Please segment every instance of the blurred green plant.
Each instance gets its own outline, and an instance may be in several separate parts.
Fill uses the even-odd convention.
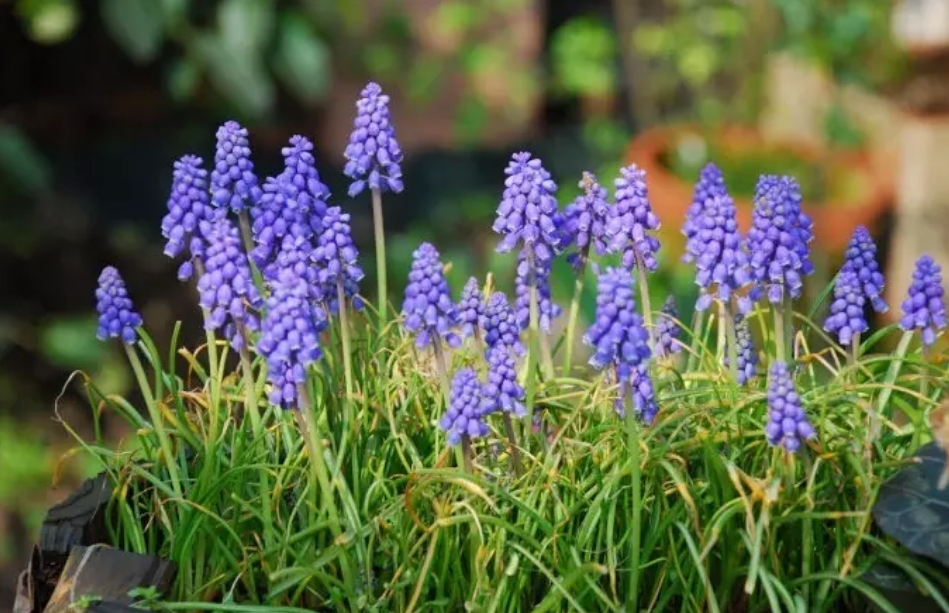
[[[550,49],[554,88],[557,93],[575,96],[600,98],[614,96],[618,87],[615,59],[617,51],[616,33],[610,25],[603,20],[585,16],[569,20],[556,30],[553,36]]]

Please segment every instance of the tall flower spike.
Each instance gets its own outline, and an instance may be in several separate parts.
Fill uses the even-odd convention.
[[[923,344],[928,347],[935,343],[937,335],[947,324],[947,320],[941,270],[940,266],[928,255],[923,255],[916,261],[912,282],[909,288],[907,297],[902,304],[902,317],[899,325],[905,331],[920,330]]]
[[[429,243],[422,243],[414,253],[403,305],[404,326],[416,335],[416,346],[423,349],[434,341],[443,340],[451,347],[459,347],[461,338],[452,330],[460,324],[460,314],[450,295],[449,287],[444,275],[443,268],[437,249]]]
[[[771,304],[779,304],[785,297],[793,299],[802,295],[803,277],[813,272],[813,266],[809,258],[809,242],[813,237],[811,220],[801,209],[801,197],[799,185],[793,178],[763,175],[759,180],[756,190],[752,227],[748,236],[748,248],[750,255],[750,275],[754,285],[750,294],[751,299],[758,301],[765,292]]]
[[[353,308],[362,309],[362,301],[358,299],[359,284],[364,274],[358,263],[358,251],[352,239],[348,213],[343,213],[340,207],[333,206],[327,210],[322,221],[322,231],[318,237],[317,244],[312,256],[316,266],[316,274],[319,287],[318,291],[332,312],[338,312],[337,283],[341,281],[345,297],[353,299]]]
[[[240,328],[255,332],[259,327],[255,311],[260,309],[262,302],[253,281],[238,229],[226,217],[218,220],[211,225],[206,235],[207,245],[204,272],[198,281],[199,305],[206,310],[205,329],[217,330],[223,327],[233,347],[238,350],[245,344]]]
[[[97,339],[104,340],[111,338],[119,338],[124,343],[130,345],[135,343],[136,337],[136,328],[142,324],[142,318],[136,310],[129,296],[124,282],[116,268],[108,266],[102,270],[98,280],[98,286],[95,293],[97,304],[98,320]]]
[[[519,244],[532,255],[536,266],[541,267],[546,266],[558,251],[562,242],[562,229],[557,222],[558,213],[556,195],[556,185],[540,161],[527,152],[514,153],[506,169],[505,187],[492,229],[503,236],[496,250],[501,253],[512,251]]]
[[[636,311],[633,279],[629,270],[624,268],[609,268],[599,274],[595,320],[584,337],[583,341],[593,349],[594,353],[590,360],[590,365],[599,370],[612,367],[620,388],[620,398],[626,398],[631,391],[635,410],[648,422],[655,413],[653,404],[652,385],[647,371],[639,368],[649,362],[651,354],[648,343],[648,334],[644,328],[642,319]],[[621,409],[623,405],[618,403],[617,409]]]
[[[685,253],[683,257],[683,262],[691,262],[695,258],[692,254],[696,249],[692,247],[692,241],[701,228],[701,219],[706,201],[721,194],[728,194],[723,175],[720,170],[715,164],[710,162],[701,170],[699,178],[694,187],[693,198],[687,211],[682,231],[687,240]]]
[[[282,269],[277,279],[271,282],[271,293],[266,302],[266,315],[261,323],[261,334],[256,346],[257,351],[267,361],[267,378],[271,386],[270,399],[271,403],[282,408],[299,408],[301,400],[298,396],[299,386],[305,382],[307,368],[321,358],[322,354],[319,344],[319,334],[328,327],[325,316],[310,298],[306,283],[295,274],[292,269]]]
[[[681,351],[682,347],[678,339],[681,333],[681,329],[678,323],[678,314],[674,296],[669,296],[661,309],[657,324],[658,337],[655,349],[657,357],[669,357]]]
[[[190,248],[191,258],[202,258],[204,245],[203,235],[210,221],[219,216],[209,205],[207,172],[203,167],[203,159],[194,155],[185,155],[175,161],[174,165],[171,191],[167,203],[168,211],[161,221],[162,236],[167,239],[164,254],[172,258],[177,257],[184,249],[187,243]],[[190,278],[193,270],[190,258],[180,266],[178,277],[183,280]]]
[[[481,407],[481,414],[486,415],[498,410],[512,414],[516,417],[522,417],[526,415],[526,409],[524,405],[525,391],[518,383],[515,361],[510,349],[503,345],[496,345],[489,350],[487,355],[488,369],[487,381],[483,387],[483,399]]]
[[[354,198],[367,187],[372,190],[388,191],[397,193],[403,190],[401,164],[403,155],[397,140],[391,120],[389,106],[389,96],[384,94],[378,84],[370,82],[364,88],[356,104],[357,113],[345,152],[346,164],[343,173],[353,180],[349,189],[349,195]]]
[[[864,314],[866,298],[856,273],[853,269],[843,268],[838,275],[834,289],[834,298],[823,328],[829,333],[836,334],[838,340],[841,345],[848,345],[854,340],[854,336],[868,330],[868,325]]]
[[[464,286],[458,306],[460,312],[461,326],[461,335],[463,339],[473,335],[479,326],[479,323],[484,316],[484,298],[478,281],[475,277],[471,277]]]
[[[593,173],[585,172],[579,185],[585,192],[565,208],[563,215],[565,232],[567,239],[561,242],[574,244],[577,249],[566,257],[568,262],[576,271],[585,267],[591,247],[597,255],[604,256],[607,251],[606,233],[611,211],[608,201],[607,190],[600,185]]]
[[[630,268],[637,263],[643,266],[646,270],[653,271],[658,265],[656,254],[660,246],[658,239],[649,233],[659,229],[660,225],[658,217],[653,213],[648,194],[645,172],[633,164],[621,169],[620,175],[615,181],[615,202],[607,229],[610,252],[624,252],[624,265]]]
[[[739,385],[743,385],[754,377],[757,373],[758,355],[754,347],[750,329],[747,322],[744,317],[739,315],[734,318],[734,322],[736,334],[737,374],[737,381]],[[728,369],[729,363],[727,352],[723,359],[723,365]]]
[[[454,445],[459,444],[464,436],[471,438],[484,436],[490,431],[483,420],[481,390],[481,384],[475,372],[469,368],[465,368],[458,371],[452,381],[449,406],[439,424],[442,430],[446,432],[449,444]]]
[[[711,182],[705,191],[705,197],[698,216],[694,218],[693,233],[687,245],[687,252],[696,265],[696,283],[700,288],[700,296],[696,305],[697,310],[707,310],[715,297],[727,305],[737,291],[744,289],[750,282],[749,260],[736,219],[736,210],[732,198],[715,184]],[[746,296],[740,296],[737,304],[739,311],[744,314],[750,310],[751,302]]]
[[[216,134],[217,142],[214,168],[211,173],[211,202],[215,207],[224,208],[237,212],[254,207],[261,195],[251,156],[247,129],[243,127],[235,121],[227,121],[218,130]]]
[[[880,271],[876,256],[877,249],[872,237],[866,227],[858,226],[854,231],[845,254],[845,260],[842,270],[852,270],[856,275],[861,289],[877,313],[885,313],[889,308],[882,297],[885,283],[884,276]]]
[[[534,266],[533,281],[537,290],[539,325],[540,330],[546,333],[550,332],[553,320],[560,316],[562,309],[553,302],[550,286],[550,269],[548,265],[538,264]],[[526,249],[520,253],[517,265],[515,281],[515,319],[520,330],[526,330],[530,324],[530,286],[531,278]]]
[[[498,345],[510,348],[518,355],[523,355],[526,349],[520,340],[520,332],[515,314],[511,308],[506,296],[503,292],[495,292],[489,298],[479,324],[484,332],[484,340],[489,349]]]
[[[769,443],[774,446],[781,446],[793,453],[800,449],[802,441],[815,437],[816,433],[803,409],[800,398],[795,389],[786,363],[778,361],[773,364],[770,370],[770,379],[767,392],[767,402],[769,418],[766,428],[766,435]]]

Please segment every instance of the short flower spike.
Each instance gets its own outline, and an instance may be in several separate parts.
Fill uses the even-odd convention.
[[[701,228],[701,220],[706,202],[713,198],[727,193],[724,178],[719,168],[713,163],[709,163],[701,170],[699,178],[694,187],[693,198],[687,211],[682,231],[687,240],[685,253],[682,261],[689,262],[694,260],[693,253],[697,250],[692,242],[694,237],[698,234]]]
[[[449,445],[458,445],[464,436],[471,438],[484,436],[490,431],[483,420],[482,408],[481,384],[475,372],[469,368],[465,368],[458,371],[452,381],[449,406],[439,424],[442,430],[447,433]]]
[[[98,339],[103,340],[111,338],[119,338],[124,343],[130,345],[135,343],[136,337],[136,328],[142,325],[142,318],[136,310],[129,296],[124,282],[116,268],[108,265],[100,274],[96,291],[97,309],[99,315],[97,335]]]
[[[458,306],[460,312],[461,324],[461,335],[463,339],[472,336],[479,327],[479,323],[484,315],[484,299],[479,282],[476,277],[471,277],[464,286]]]
[[[487,381],[483,386],[483,400],[481,410],[483,416],[496,411],[510,413],[516,417],[522,417],[526,415],[526,409],[524,403],[525,391],[517,381],[517,374],[515,361],[510,348],[503,345],[496,345],[489,350],[487,355],[488,369]]]
[[[255,206],[261,195],[251,156],[248,131],[235,121],[227,121],[217,131],[217,143],[214,168],[211,173],[211,202],[216,207],[239,212]]]
[[[162,235],[167,241],[164,251],[165,255],[174,258],[180,254],[188,246],[191,258],[202,258],[205,243],[204,234],[210,222],[220,216],[217,210],[210,208],[207,173],[203,166],[203,159],[194,155],[184,155],[174,163],[171,192],[167,202],[168,213],[162,218],[161,227]],[[184,280],[190,279],[193,269],[190,257],[179,270],[179,279]]]
[[[653,211],[649,199],[645,171],[633,165],[621,169],[620,175],[615,181],[615,204],[611,211],[611,217],[607,230],[610,251],[624,253],[624,265],[630,268],[637,264],[643,266],[645,270],[654,271],[658,265],[656,255],[660,246],[658,239],[650,233],[659,229],[661,223]]]
[[[929,255],[923,255],[917,260],[913,274],[913,279],[908,291],[908,295],[902,304],[902,317],[899,325],[904,331],[917,330],[921,331],[922,341],[926,348],[933,345],[939,332],[947,326],[947,320],[941,270],[940,266]]]
[[[808,419],[794,386],[786,363],[778,361],[771,366],[767,395],[767,403],[769,415],[766,431],[768,442],[774,446],[781,446],[793,453],[800,449],[802,442],[815,437],[816,433]]]
[[[488,299],[480,325],[484,333],[484,340],[489,349],[497,345],[501,345],[511,348],[516,354],[521,355],[525,353],[526,349],[520,340],[520,331],[516,316],[503,292],[495,292]]]
[[[754,346],[750,328],[747,322],[743,316],[736,316],[734,321],[735,325],[736,339],[737,383],[742,386],[757,375],[758,355]],[[723,359],[723,365],[728,369],[729,363],[727,352]]]
[[[825,331],[836,335],[840,345],[849,345],[856,335],[866,331],[868,327],[864,311],[866,302],[866,297],[856,273],[853,269],[844,268],[839,272],[834,289],[834,298],[824,325]]]
[[[357,113],[345,152],[346,164],[343,173],[353,180],[349,189],[349,196],[355,197],[367,188],[374,190],[387,191],[397,193],[403,190],[401,164],[403,155],[397,140],[390,114],[389,104],[390,100],[377,83],[370,82],[364,88],[356,104]]]
[[[550,272],[549,263],[546,265],[538,263],[534,267],[533,277],[530,273],[526,250],[520,253],[517,265],[515,281],[515,319],[521,331],[526,330],[530,324],[530,296],[531,278],[537,290],[538,301],[539,329],[546,333],[550,332],[553,320],[560,316],[562,309],[553,302],[550,286]]]
[[[365,274],[358,263],[358,251],[352,239],[348,213],[343,213],[340,207],[329,207],[322,221],[322,229],[311,257],[315,264],[319,292],[331,312],[338,312],[337,282],[342,283],[345,298],[353,299],[353,308],[362,309],[362,301],[358,298],[359,284]]]
[[[657,329],[658,333],[657,337],[656,350],[657,357],[669,357],[681,351],[682,347],[678,340],[681,332],[680,326],[678,322],[678,314],[674,296],[669,296],[661,309],[657,324]]]
[[[568,238],[564,241],[574,245],[576,250],[566,256],[568,263],[576,270],[582,269],[586,264],[591,248],[597,255],[604,256],[607,252],[607,237],[606,233],[611,213],[607,192],[597,181],[596,175],[585,171],[579,185],[585,192],[565,208],[563,215],[565,232]]]
[[[434,342],[443,340],[451,347],[459,347],[461,340],[453,329],[462,322],[457,307],[451,298],[448,284],[445,278],[439,252],[431,243],[422,243],[413,254],[413,260],[403,304],[404,327],[416,335],[416,347],[423,348]]]
[[[538,267],[546,267],[559,250],[563,241],[563,228],[558,225],[558,212],[556,196],[556,185],[540,160],[532,157],[530,153],[520,152],[514,154],[506,169],[505,187],[492,229],[503,237],[497,248],[498,253],[508,252],[520,245],[530,253]]]
[[[880,271],[876,256],[877,249],[872,237],[866,227],[858,226],[854,231],[845,253],[845,260],[842,270],[851,270],[856,274],[857,280],[864,295],[870,302],[877,313],[883,313],[888,310],[888,306],[881,296],[883,296],[885,280],[883,275]]]

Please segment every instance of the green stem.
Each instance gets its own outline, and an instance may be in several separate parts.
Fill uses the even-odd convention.
[[[372,203],[376,254],[378,293],[379,306],[378,308],[380,327],[384,327],[387,322],[387,279],[385,245],[385,235],[382,208],[381,191],[377,189],[372,189]]]
[[[466,434],[462,436],[462,453],[464,470],[468,473],[473,474],[472,454],[471,441],[469,436]]]
[[[725,321],[726,338],[728,361],[729,374],[733,382],[738,383],[737,346],[737,335],[735,325],[735,321],[726,302],[720,302],[721,308],[722,316]]]
[[[238,220],[243,243],[245,250],[248,255],[252,252],[254,246],[249,218],[246,210],[241,210],[238,214]]]
[[[884,410],[892,393],[894,384],[899,375],[900,370],[913,337],[912,331],[905,331],[894,353],[894,358],[890,363],[884,382],[884,388],[878,399],[877,412],[881,416],[885,414]]]
[[[569,376],[572,368],[572,356],[576,329],[579,313],[585,277],[586,267],[584,263],[578,272],[570,308],[566,332],[565,343],[565,349],[563,369],[563,373]]]
[[[780,306],[772,304],[772,309],[774,317],[775,360],[776,361],[781,361],[788,363],[786,354],[785,343],[785,329],[783,311]]]
[[[340,327],[340,333],[342,346],[344,369],[345,382],[347,397],[347,413],[349,412],[354,390],[352,368],[352,360],[350,338],[350,331],[347,312],[344,288],[341,279],[337,279],[336,287]],[[347,423],[351,425],[351,415],[347,415]]]
[[[639,569],[641,553],[641,506],[642,502],[640,462],[639,429],[635,412],[631,404],[626,407],[625,416],[630,457],[632,486],[631,491],[631,530],[629,563],[630,567],[629,584],[627,603],[627,611],[632,612],[638,611],[639,583]]]
[[[242,335],[244,341],[239,352],[243,378],[243,384],[245,395],[245,410],[251,420],[254,444],[262,444],[265,440],[265,433],[258,405],[256,391],[256,383],[250,355],[248,348],[248,337],[246,329],[242,322],[237,320],[238,333]],[[261,509],[265,544],[269,547],[274,541],[272,534],[272,495],[267,468],[260,468],[259,472]]]
[[[850,348],[851,350],[848,355],[848,364],[851,366],[855,366],[858,361],[860,348],[861,333],[857,332],[853,336]]]
[[[527,410],[529,419],[533,417],[536,392],[536,367],[539,350],[539,313],[538,294],[535,281],[533,257],[529,251],[527,256],[528,276],[529,306],[529,343],[526,364],[526,375],[525,386]]]
[[[435,336],[433,340],[433,345],[436,362],[436,368],[443,394],[446,408],[450,400],[450,381],[448,373],[448,366],[446,357],[439,337]]]
[[[548,381],[552,381],[555,377],[552,354],[548,334],[541,332],[539,336],[539,344],[541,353],[541,357],[544,365],[545,372],[545,376]]]
[[[503,412],[503,420],[509,444],[509,449],[512,466],[516,475],[520,477],[521,471],[521,464],[519,450],[517,446],[516,435],[514,429],[512,420],[509,412]]]
[[[650,351],[654,350],[654,334],[651,304],[645,268],[637,255],[634,266],[636,270],[641,293],[643,320],[648,334]]]
[[[163,418],[144,371],[143,366],[133,346],[122,343],[141,390],[149,415],[158,438],[160,447],[167,466],[173,492],[179,499],[183,499],[182,486],[176,458],[172,451],[171,443],[164,426]]]

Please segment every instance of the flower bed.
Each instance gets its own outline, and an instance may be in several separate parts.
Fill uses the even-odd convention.
[[[177,564],[177,578],[163,605],[168,610],[243,611],[838,611],[869,600],[885,611],[898,611],[877,578],[882,567],[934,594],[945,573],[881,534],[869,512],[905,457],[928,439],[922,416],[947,382],[929,349],[946,324],[940,269],[921,256],[901,324],[870,334],[864,311],[885,309],[872,237],[860,227],[851,239],[845,266],[810,314],[793,310],[809,273],[812,230],[793,177],[763,176],[757,185],[751,231],[741,235],[723,175],[712,165],[703,171],[683,230],[700,295],[693,318],[682,322],[670,302],[653,311],[648,290],[659,244],[644,171],[629,165],[615,181],[612,197],[589,172],[581,178],[582,196],[561,210],[550,173],[528,153],[515,153],[508,166],[494,227],[499,249],[518,259],[513,297],[486,278],[470,280],[456,302],[436,246],[424,242],[415,252],[400,314],[389,309],[382,221],[384,193],[402,190],[401,158],[385,95],[372,83],[363,92],[346,155],[351,197],[371,197],[376,227],[377,299],[360,297],[362,273],[341,198],[332,198],[321,181],[308,139],[295,135],[284,150],[285,169],[261,183],[254,172],[247,131],[230,121],[221,128],[210,174],[195,155],[178,160],[163,231],[169,256],[183,256],[182,279],[195,278],[208,336],[204,347],[157,347],[148,335],[116,268],[105,268],[97,294],[101,338],[120,341],[142,390],[145,412],[86,383],[94,406],[117,413],[133,426],[134,440],[115,449],[101,441],[81,442],[101,462],[114,489],[110,544],[137,553],[159,554]],[[570,265],[578,278],[573,300],[562,309],[549,287],[551,267]],[[577,330],[579,296],[595,275],[597,316],[588,330]],[[590,349],[588,367],[577,368],[570,353],[578,333]],[[879,344],[902,328],[902,340],[894,353],[875,353]],[[550,334],[552,319],[567,317],[564,343]]]

